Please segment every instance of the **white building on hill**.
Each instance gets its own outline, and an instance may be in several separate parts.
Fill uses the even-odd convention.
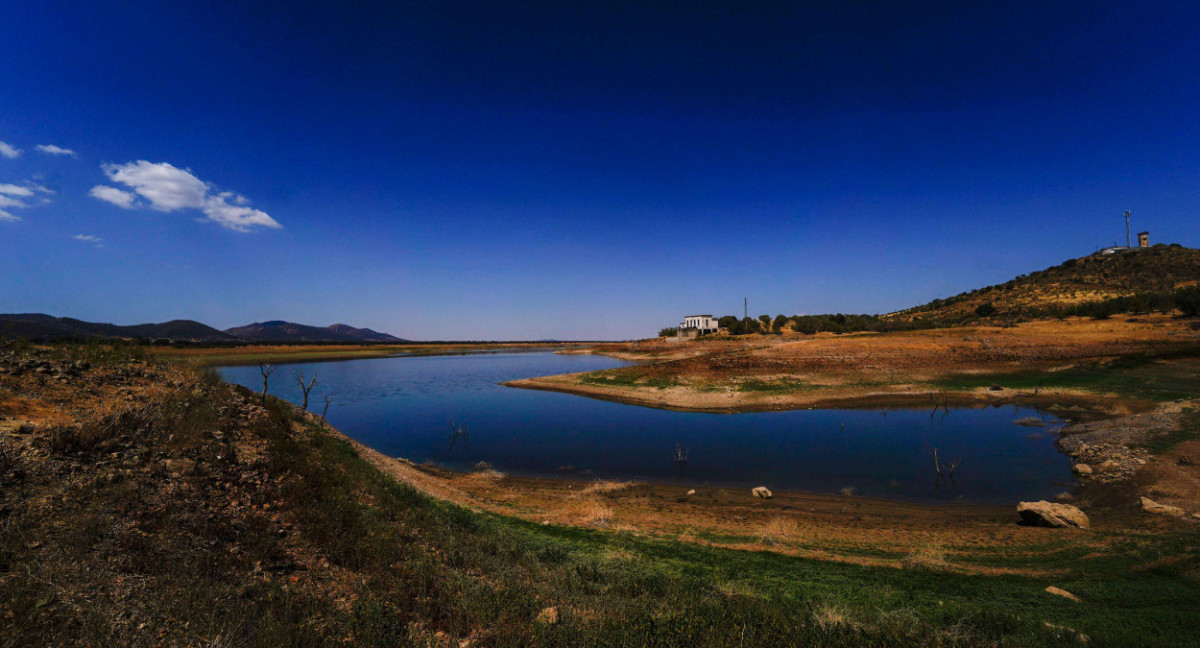
[[[693,337],[697,335],[715,333],[718,329],[718,321],[711,315],[694,315],[685,317],[679,329],[679,336]]]

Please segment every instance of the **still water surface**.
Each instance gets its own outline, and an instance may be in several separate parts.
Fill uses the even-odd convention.
[[[271,393],[298,403],[301,397],[293,375],[317,373],[320,383],[310,398],[310,408],[320,412],[325,394],[334,396],[328,415],[331,425],[385,454],[465,470],[481,460],[514,475],[637,480],[830,492],[852,487],[857,494],[925,502],[1013,503],[1021,499],[1048,499],[1071,487],[1070,461],[1053,446],[1058,422],[1031,409],[1011,407],[951,410],[931,416],[929,410],[805,410],[755,413],[717,414],[666,411],[563,394],[502,387],[499,382],[523,378],[617,367],[628,363],[605,357],[534,352],[387,358],[282,365],[271,378]],[[221,367],[223,379],[258,391],[262,384],[256,366]],[[938,484],[928,452],[933,447],[946,459],[962,458],[952,483]],[[451,421],[466,426],[470,436],[450,444]],[[1045,428],[1013,425],[1015,419],[1032,416],[1045,419]],[[687,453],[686,466],[676,464],[676,444]]]

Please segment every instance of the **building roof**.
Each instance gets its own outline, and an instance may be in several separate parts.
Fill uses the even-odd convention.
[[[697,317],[707,317],[709,318],[714,317],[710,314],[702,314],[698,315],[689,315],[685,316],[685,320],[686,318]]]

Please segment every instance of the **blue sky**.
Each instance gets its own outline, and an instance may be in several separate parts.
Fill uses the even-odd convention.
[[[1124,240],[1122,211],[1157,241],[1200,247],[1200,6],[1186,2],[814,3],[68,2],[48,1],[7,5],[0,17],[0,312],[38,312],[126,324],[190,317],[222,328],[273,318],[323,325],[340,321],[416,339],[597,339],[645,337],[693,312],[738,313],[746,296],[752,313],[885,312],[1008,279]]]

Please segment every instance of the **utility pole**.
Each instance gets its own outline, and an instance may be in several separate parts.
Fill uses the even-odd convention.
[[[1130,230],[1129,226],[1129,222],[1131,214],[1131,211],[1127,210],[1124,213],[1125,224],[1126,226],[1127,243],[1126,247],[1131,247]]]
[[[749,316],[748,315],[748,298],[744,298],[744,319]]]

